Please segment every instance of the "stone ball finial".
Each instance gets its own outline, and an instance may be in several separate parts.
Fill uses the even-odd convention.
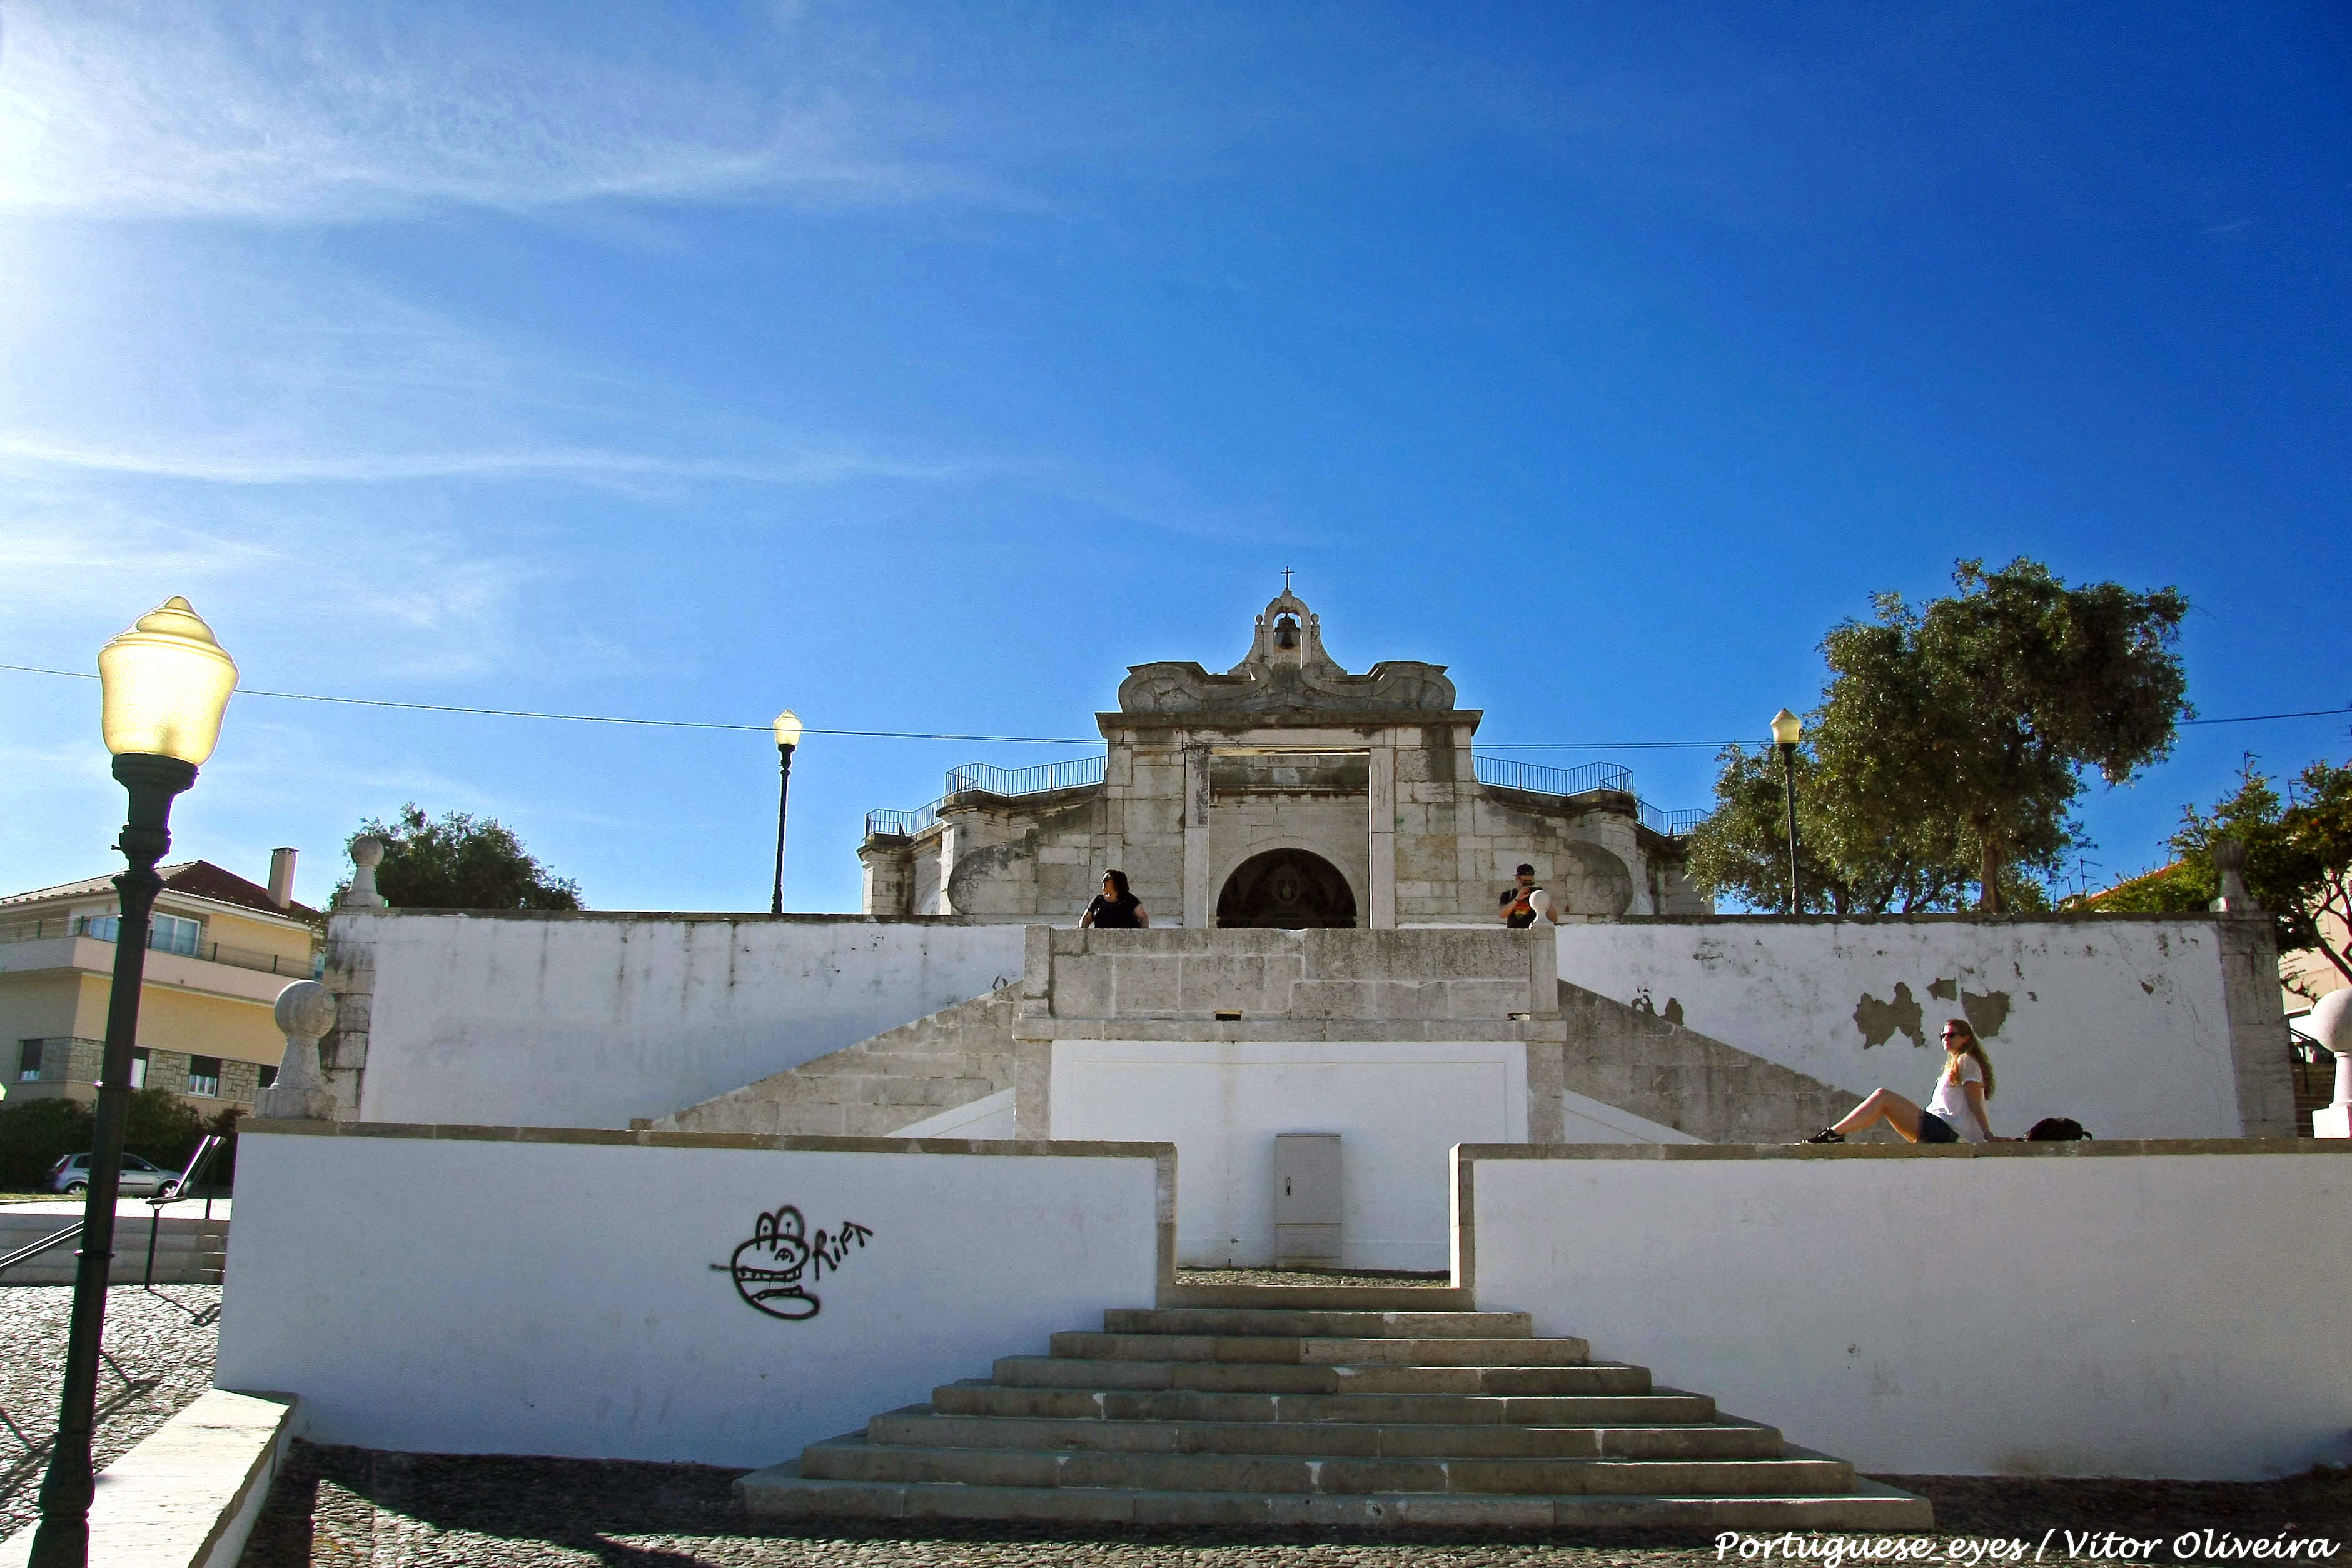
[[[2315,1004],[2305,1021],[2304,1031],[2312,1039],[2339,1057],[2352,1055],[2352,988],[2331,991]]]
[[[388,904],[375,885],[376,868],[384,858],[387,847],[383,840],[373,835],[362,835],[352,841],[349,852],[354,866],[354,873],[340,902],[340,906],[347,908],[383,908]]]
[[[274,1011],[277,1026],[288,1037],[314,1042],[331,1030],[337,1019],[337,1002],[334,994],[318,981],[303,980],[288,985],[277,997]]]

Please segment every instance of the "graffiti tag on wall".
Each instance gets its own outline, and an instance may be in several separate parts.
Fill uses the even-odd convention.
[[[862,1249],[874,1233],[866,1227],[845,1220],[830,1236],[824,1228],[809,1234],[800,1209],[785,1205],[758,1217],[752,1236],[737,1246],[728,1264],[709,1264],[711,1270],[729,1273],[741,1299],[757,1311],[793,1322],[814,1318],[821,1310],[821,1301],[808,1287],[830,1270],[837,1272],[852,1249]]]

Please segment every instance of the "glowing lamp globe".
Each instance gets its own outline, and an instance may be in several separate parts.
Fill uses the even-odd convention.
[[[1801,733],[1801,720],[1784,707],[1772,719],[1770,727],[1775,744],[1791,747],[1799,742]]]
[[[797,747],[803,732],[803,724],[792,710],[786,709],[774,719],[772,727],[776,743],[779,748]]]
[[[237,668],[186,599],[175,595],[102,647],[98,657],[102,685],[102,728],[105,746],[115,756],[162,756],[200,767],[215,750],[226,706],[237,683]]]

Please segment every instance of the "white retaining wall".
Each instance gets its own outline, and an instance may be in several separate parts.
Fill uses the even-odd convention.
[[[1178,1259],[1186,1267],[1269,1267],[1276,1258],[1273,1205],[1273,1139],[1281,1133],[1337,1134],[1342,1137],[1342,1264],[1348,1268],[1441,1270],[1448,1265],[1445,1174],[1452,1145],[1524,1140],[1527,1124],[1526,1047],[1518,1042],[1205,1042],[1062,1040],[1053,1042],[1049,1116],[1055,1138],[1162,1140],[1178,1145]]]
[[[1709,1037],[1860,1095],[1882,1084],[1924,1103],[1942,1062],[1937,1034],[1946,1018],[1971,1017],[1996,1066],[1995,1131],[2019,1136],[2042,1116],[2073,1116],[2105,1139],[2293,1135],[2287,1050],[2269,942],[2221,920],[2096,918],[2039,921],[1930,917],[1913,920],[1745,919],[1566,924],[1557,936],[1560,978],[1622,1003],[1648,1005]]]
[[[339,1027],[364,1031],[364,1068],[356,1115],[368,1121],[621,1128],[634,1118],[657,1118],[980,995],[1023,972],[1022,927],[844,916],[559,915],[340,911],[334,918],[331,985],[345,994]]]
[[[1595,1356],[1650,1365],[1661,1384],[1706,1391],[1727,1412],[1780,1427],[1792,1442],[1839,1455],[1869,1473],[2095,1476],[2252,1480],[2352,1461],[2352,1362],[2335,1352],[2341,1303],[2352,1298],[2352,1254],[2336,1241],[2352,1224],[2352,1146],[2272,1139],[2177,1145],[2017,1145],[1976,1151],[1850,1147],[1759,1156],[1721,1149],[1463,1149],[1455,1180],[1478,1306],[1531,1311],[1538,1333],[1588,1336]]]
[[[1173,1155],[1144,1146],[930,1144],[931,1153],[871,1140],[752,1139],[473,1128],[395,1128],[265,1122],[246,1124],[215,1381],[217,1386],[297,1393],[310,1439],[405,1451],[516,1453],[765,1467],[959,1378],[985,1375],[996,1356],[1045,1353],[1051,1332],[1099,1326],[1104,1308],[1153,1304],[1167,1253],[1159,1215]],[[808,1286],[818,1310],[795,1322],[749,1306],[726,1267],[765,1215],[788,1203],[830,1239],[848,1221],[870,1230]]]

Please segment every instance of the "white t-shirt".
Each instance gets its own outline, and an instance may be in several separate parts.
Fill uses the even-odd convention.
[[[1989,1141],[1989,1131],[1972,1113],[1962,1086],[1968,1082],[1984,1083],[1984,1071],[1972,1055],[1961,1057],[1958,1077],[1940,1076],[1935,1092],[1925,1109],[1945,1122],[1963,1140],[1976,1145]]]

